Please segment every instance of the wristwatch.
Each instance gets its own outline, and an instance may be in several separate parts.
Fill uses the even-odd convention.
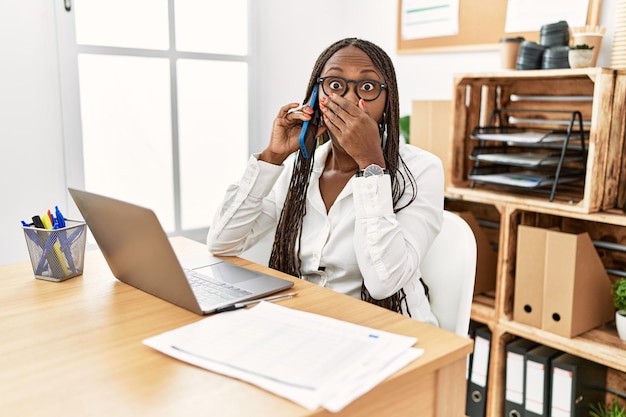
[[[373,164],[367,166],[364,170],[358,171],[356,174],[357,177],[367,177],[384,175],[389,173],[389,171],[377,165]]]

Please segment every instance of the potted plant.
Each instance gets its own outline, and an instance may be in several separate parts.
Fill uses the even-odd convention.
[[[593,52],[594,47],[586,44],[579,44],[571,47],[568,53],[568,60],[571,68],[581,68],[590,66],[593,59],[594,51]]]
[[[611,289],[611,293],[613,298],[615,308],[617,309],[616,314],[616,325],[619,337],[623,340],[626,340],[626,278],[621,278],[615,281]]]
[[[410,141],[410,115],[404,115],[406,116],[402,116],[399,120],[399,125],[400,133],[403,140],[404,138],[404,143],[409,143]]]
[[[599,403],[596,405],[591,404],[590,407],[589,417],[626,417],[626,408],[622,407],[616,399],[614,399],[613,405],[609,407],[603,403]]]

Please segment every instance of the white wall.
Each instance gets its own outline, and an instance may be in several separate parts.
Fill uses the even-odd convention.
[[[27,249],[19,222],[54,206],[67,207],[69,203],[66,187],[62,131],[54,7],[61,7],[63,2],[54,0],[4,1],[0,21],[0,54],[3,58],[0,73],[0,265],[28,259]],[[254,0],[260,19],[254,39],[256,51],[252,76],[258,89],[253,94],[251,121],[259,133],[253,140],[252,151],[261,150],[268,139],[272,121],[280,106],[289,102],[302,100],[314,60],[327,45],[343,37],[356,36],[375,42],[386,50],[394,60],[401,90],[401,114],[410,114],[412,99],[450,99],[452,95],[452,80],[455,73],[495,71],[499,68],[499,57],[497,51],[396,55],[397,0],[321,0],[311,3],[288,0]],[[608,28],[598,60],[598,66],[609,67],[615,4],[617,0],[603,0],[601,22]]]
[[[56,37],[53,5],[63,2],[49,0],[3,1],[0,16],[0,55],[2,59],[0,72],[0,264],[27,259],[28,255],[20,220],[30,221],[30,215],[41,214],[55,205],[66,206],[64,166]]]
[[[258,74],[262,79],[261,105],[258,110],[261,137],[255,138],[254,147],[259,151],[266,144],[272,121],[280,106],[292,101],[302,101],[314,61],[322,50],[331,43],[343,37],[359,37],[372,41],[385,49],[394,61],[400,89],[401,115],[410,114],[412,100],[437,99],[452,99],[453,74],[463,73],[497,71],[500,67],[499,51],[458,52],[397,55],[396,48],[398,0],[319,0],[309,7],[300,2],[289,0],[273,0],[265,2],[260,10],[262,26],[256,39],[260,56],[263,61]],[[603,0],[600,18],[602,23],[608,29],[603,41],[597,65],[608,67],[610,63],[614,12],[616,0]],[[480,25],[489,23],[477,23],[476,30],[480,30]]]

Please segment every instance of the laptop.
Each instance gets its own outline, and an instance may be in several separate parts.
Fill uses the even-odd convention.
[[[185,259],[178,259],[155,213],[150,209],[82,190],[67,188],[86,222],[113,274],[120,281],[181,307],[201,315],[213,313],[217,309],[241,302],[255,299],[293,287],[292,281],[250,270],[212,256],[208,252]]]

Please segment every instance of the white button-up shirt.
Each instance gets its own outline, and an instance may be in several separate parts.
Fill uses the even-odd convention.
[[[440,159],[428,152],[411,145],[400,145],[400,154],[415,178],[417,186],[417,197],[410,205],[394,214],[390,176],[352,177],[327,213],[318,184],[331,146],[327,143],[317,148],[306,201],[306,214],[303,220],[300,256],[302,277],[337,291],[360,299],[362,281],[374,299],[384,299],[404,288],[411,317],[421,321],[437,325],[420,280],[420,263],[441,228],[444,196],[443,169]],[[216,214],[207,239],[209,250],[216,255],[238,255],[253,246],[263,234],[277,225],[288,189],[293,168],[293,157],[280,166],[258,161],[258,155],[252,155],[240,183],[229,186],[224,200]],[[407,189],[398,204],[405,205],[411,195],[411,185],[407,182]]]

